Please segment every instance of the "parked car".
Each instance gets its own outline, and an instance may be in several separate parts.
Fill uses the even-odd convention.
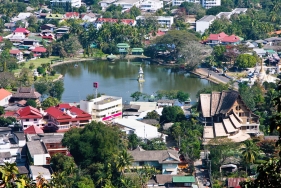
[[[219,71],[216,67],[212,66],[210,69],[213,71],[217,73],[219,73]]]

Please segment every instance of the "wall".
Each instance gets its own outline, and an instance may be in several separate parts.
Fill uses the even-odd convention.
[[[169,174],[176,175],[177,174],[178,164],[162,164],[162,174]],[[173,169],[173,171],[166,171],[166,169]]]
[[[4,98],[5,99],[0,100],[0,106],[4,106],[9,104],[9,99],[10,99],[12,95],[10,95]]]
[[[50,158],[50,155],[48,154],[40,154],[38,155],[34,155],[33,157],[34,165],[47,165],[48,163],[47,162],[47,158]]]
[[[204,30],[207,30],[210,26],[212,22],[198,21],[196,23],[196,32],[198,32],[202,34],[206,31]]]
[[[159,137],[159,135],[157,127],[150,125],[144,124],[144,126],[141,126],[135,130],[135,134],[139,137],[144,138],[142,139],[148,138],[146,139],[157,138]]]
[[[38,119],[34,118],[31,118],[33,119],[28,119],[28,122],[27,120],[26,122],[27,119],[21,119],[21,123],[24,130],[30,126],[35,125],[35,126],[39,125],[39,127],[43,125],[42,124],[46,123],[45,122],[41,117],[41,119],[37,118]],[[34,120],[36,119],[36,121]]]

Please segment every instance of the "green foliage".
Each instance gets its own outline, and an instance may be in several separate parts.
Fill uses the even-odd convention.
[[[145,119],[154,119],[159,121],[160,117],[158,113],[155,111],[150,111],[152,112],[148,112],[146,116],[146,117],[143,118]]]
[[[0,127],[8,127],[8,126],[13,124],[17,121],[16,120],[14,117],[10,117],[4,118],[4,117],[0,117]]]
[[[128,140],[128,149],[129,149],[133,150],[137,148],[137,146],[139,146],[141,142],[141,139],[136,136],[138,135],[134,134],[129,134],[127,138]]]
[[[229,84],[224,84],[220,83],[218,84],[212,85],[204,88],[198,91],[196,95],[198,97],[201,95],[199,94],[205,93],[209,93],[213,92],[217,91],[215,92],[220,92],[224,90],[228,90],[229,86]]]
[[[247,141],[244,141],[244,146],[240,149],[242,153],[242,157],[245,162],[249,164],[253,164],[257,158],[259,154],[259,150],[258,148],[253,141],[249,140],[245,140]]]
[[[182,103],[188,100],[189,98],[189,94],[187,93],[181,92],[183,91],[178,91],[177,93],[177,97],[176,97],[180,103]]]
[[[59,100],[61,100],[62,95],[64,91],[64,82],[62,80],[58,80],[56,81],[51,83],[50,89],[49,90],[49,94],[50,96],[58,99]]]
[[[206,10],[206,15],[216,15],[221,12],[231,12],[231,9],[226,7],[220,6],[215,6]]]
[[[263,104],[264,100],[264,96],[263,93],[262,88],[259,83],[256,82],[251,88],[246,84],[248,83],[239,83],[239,92],[241,96],[241,97],[245,103],[247,107],[251,109],[251,110],[255,109]]]
[[[213,48],[213,54],[216,62],[217,61],[224,61],[224,54],[226,51],[226,46],[222,45],[218,45]]]
[[[52,106],[57,106],[60,102],[57,98],[53,97],[49,97],[45,99],[41,104],[41,106],[44,108],[42,109],[46,109]]]
[[[45,68],[44,68],[40,66],[40,67],[37,68],[37,72],[40,74],[42,74],[46,72]]]
[[[187,14],[186,13],[190,15],[196,15],[196,18],[197,20],[201,18],[206,15],[206,10],[202,7],[200,3],[184,2],[179,6],[185,8],[185,12],[183,13]]]
[[[142,96],[144,95],[140,92],[139,91],[132,93],[130,97],[135,101],[138,101],[139,100],[141,96]]]
[[[255,66],[257,62],[257,60],[255,56],[248,54],[241,54],[237,57],[236,61],[236,65],[241,68],[250,68]]]
[[[185,119],[184,113],[182,109],[180,108],[182,107],[176,106],[167,106],[166,108],[165,106],[162,112],[162,116],[160,118],[160,122],[161,124],[165,123],[181,121]]]
[[[75,163],[72,157],[66,156],[60,153],[56,153],[58,154],[53,155],[51,159],[51,166],[54,172],[64,172],[64,171],[68,173],[69,174],[71,174],[75,168],[77,168]]]
[[[28,99],[26,103],[26,106],[31,106],[35,108],[37,107],[37,104],[35,100],[29,99]]]
[[[0,116],[2,116],[5,112],[4,107],[1,106],[0,109]]]
[[[148,140],[145,142],[143,142],[140,144],[141,146],[144,150],[166,150],[167,148],[165,142],[162,142],[164,141],[160,138],[153,138],[155,139]]]

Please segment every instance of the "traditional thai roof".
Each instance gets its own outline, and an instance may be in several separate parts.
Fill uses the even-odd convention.
[[[33,52],[40,53],[44,53],[48,50],[46,48],[42,47],[35,47],[32,51]]]
[[[239,96],[239,93],[235,91],[232,90],[230,91],[214,92],[210,94],[200,94],[201,112],[202,110],[203,117],[211,117],[218,114],[226,114],[230,109]]]
[[[30,33],[30,31],[25,28],[16,28],[14,32],[15,34],[16,32],[23,33]]]
[[[17,111],[17,113],[21,119],[37,118],[41,118],[43,117],[39,110],[33,107],[29,106],[28,106],[26,107],[25,107]]]
[[[38,127],[34,125],[32,126],[31,126],[24,130],[24,133],[27,134],[40,134],[44,133],[43,130]]]
[[[13,98],[17,98],[32,99],[37,99],[42,95],[40,94],[37,92],[36,92],[34,88],[28,87],[20,87],[18,88],[16,93],[12,95]]]

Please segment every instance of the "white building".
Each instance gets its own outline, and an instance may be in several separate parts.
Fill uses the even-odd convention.
[[[12,96],[12,93],[2,88],[0,90],[0,106],[4,106],[9,104],[9,101]]]
[[[206,31],[204,30],[207,30],[216,18],[216,16],[210,15],[206,16],[205,16],[199,20],[196,21],[196,32],[200,32],[198,33],[202,34]]]
[[[123,10],[127,10],[133,7],[134,6],[136,6],[138,9],[140,6],[141,0],[120,0],[114,3],[113,4],[117,6],[119,5],[122,6]]]
[[[116,2],[118,0],[103,0],[99,2],[99,3],[102,8],[102,9],[106,9],[108,7],[112,4]]]
[[[202,0],[202,6],[207,9],[217,6],[221,6],[221,0]]]
[[[67,2],[71,4],[72,7],[80,7],[81,5],[81,0],[52,0],[50,1],[51,5],[62,4],[67,3]]]
[[[46,165],[50,164],[50,154],[48,152],[47,148],[44,143],[39,140],[35,141],[33,141],[27,142],[28,157],[29,162],[33,164],[34,165]]]
[[[122,118],[124,119],[116,119],[115,118],[114,123],[122,127],[120,127],[121,131],[126,132],[126,134],[136,134],[136,135],[144,140],[146,139],[161,138],[165,141],[167,135],[161,134],[163,133],[158,132],[158,128],[154,126],[138,121],[134,119],[126,119]]]
[[[50,165],[35,166],[31,165],[29,166],[30,176],[31,180],[36,181],[38,176],[41,176],[48,181],[50,181],[52,179],[51,174],[52,176],[52,171]]]
[[[162,27],[170,28],[172,25],[174,21],[174,17],[172,16],[156,16],[154,17],[158,22],[158,24]],[[137,16],[136,19],[138,21],[144,20],[147,18],[144,16]]]
[[[175,6],[179,6],[184,2],[198,3],[200,3],[200,0],[172,0],[172,5]]]
[[[85,100],[80,101],[80,109],[92,115],[92,119],[96,121],[104,121],[111,120],[117,118],[121,118],[122,116],[122,98],[120,97],[109,96],[103,95],[103,96],[93,99],[89,101],[85,101]]]
[[[141,1],[140,8],[143,12],[144,11],[154,12],[158,10],[159,9],[163,8],[163,1],[155,0],[146,0],[142,2]]]
[[[12,18],[11,20],[12,22],[16,22],[19,21],[24,20],[33,15],[32,13],[26,12],[27,13],[21,12],[23,13],[19,13],[18,16]]]

